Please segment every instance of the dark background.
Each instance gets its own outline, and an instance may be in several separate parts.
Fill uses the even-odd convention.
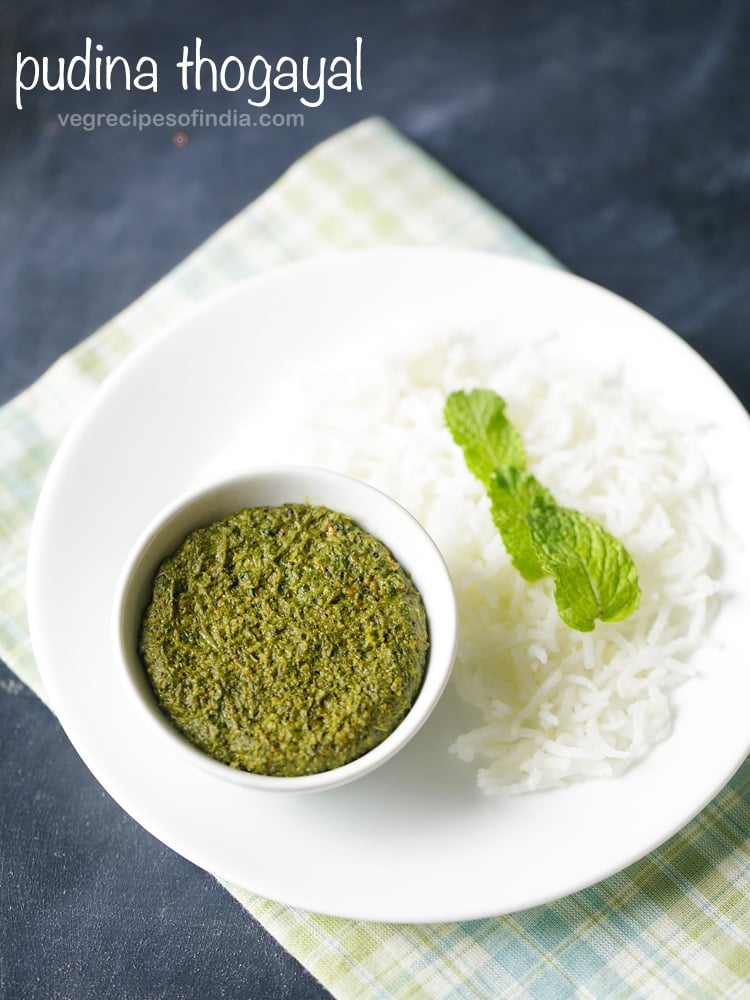
[[[748,405],[750,398],[748,223],[750,219],[750,10],[743,3],[634,0],[462,2],[458,0],[412,0],[396,3],[310,2],[181,4],[141,0],[92,8],[32,0],[0,6],[0,246],[0,403],[21,390],[67,349],[123,308],[276,179],[287,166],[318,141],[365,116],[382,114],[518,222],[575,271],[631,299],[666,322],[706,357]],[[47,709],[0,665],[0,998],[75,1000],[213,998],[317,998],[329,996],[206,874],[174,855],[125,816],[88,773]],[[364,93],[330,95],[319,110],[305,109],[304,128],[190,129],[187,148],[174,148],[171,129],[61,129],[56,114],[93,111],[246,110],[245,95],[182,94],[174,64],[197,34],[212,57],[350,54],[356,34],[364,37]],[[86,34],[111,54],[155,57],[160,68],[159,94],[29,92],[22,111],[15,110],[15,53],[69,57],[82,52]],[[299,111],[296,98],[274,97],[270,111]]]

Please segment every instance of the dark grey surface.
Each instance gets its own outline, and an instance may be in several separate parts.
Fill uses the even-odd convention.
[[[0,401],[9,398],[39,375],[60,354],[125,306],[262,190],[312,144],[368,114],[383,114],[516,220],[576,271],[630,298],[669,324],[711,362],[746,403],[750,403],[748,225],[750,218],[750,11],[741,3],[629,0],[561,4],[553,0],[464,4],[456,0],[411,0],[403,5],[336,1],[317,9],[296,0],[260,5],[134,2],[84,11],[35,0],[0,7],[0,52],[3,61],[0,163],[0,301]],[[0,998],[305,998],[328,996],[212,879],[159,844],[122,813],[85,769],[50,713],[3,668],[0,678]],[[139,108],[149,112],[243,107],[244,96],[182,95],[170,70],[184,44],[201,34],[208,54],[333,55],[351,48],[355,34],[364,36],[364,93],[332,96],[298,128],[192,130],[185,150],[171,145],[171,130],[60,130],[56,113]],[[16,53],[75,55],[87,33],[113,54],[154,56],[165,70],[158,95],[32,93],[23,112],[15,111],[12,74]],[[295,101],[278,99],[271,110],[300,110]]]

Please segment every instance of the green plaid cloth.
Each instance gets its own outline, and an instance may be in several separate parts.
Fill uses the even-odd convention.
[[[465,998],[635,1000],[642,998],[750,998],[750,763],[745,765],[711,805],[659,851],[608,880],[556,903],[500,918],[436,925],[391,925],[330,918],[281,905],[230,884],[225,887],[338,998],[461,1000]],[[447,245],[509,253],[560,266],[515,226],[380,119],[361,122],[309,152],[274,185],[130,307],[58,361],[39,381],[0,411],[0,656],[42,699],[46,696],[31,653],[24,602],[26,554],[32,516],[45,471],[65,431],[106,375],[140,343],[153,336],[205,296],[263,270],[329,250],[385,243]]]

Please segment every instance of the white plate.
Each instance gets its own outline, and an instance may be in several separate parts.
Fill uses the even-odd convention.
[[[45,484],[34,526],[29,566],[29,609],[34,647],[46,688],[68,736],[92,772],[122,807],[155,836],[196,864],[260,894],[315,911],[362,919],[420,922],[468,919],[509,912],[549,901],[594,883],[648,853],[689,821],[724,785],[748,753],[750,686],[747,650],[750,589],[743,574],[750,505],[750,422],[743,408],[712,370],[664,326],[623,300],[579,278],[513,259],[460,251],[383,249],[314,260],[261,276],[213,299],[138,353],[108,380],[61,447]],[[699,674],[677,690],[675,731],[645,761],[617,780],[582,783],[557,792],[486,800],[473,788],[473,771],[448,753],[462,711],[448,692],[429,722],[406,749],[377,772],[349,786],[320,794],[284,797],[244,789],[197,771],[178,758],[159,755],[118,684],[110,648],[109,625],[114,586],[128,551],[146,523],[176,495],[195,485],[195,474],[259,408],[284,404],[274,393],[286,375],[359,338],[373,335],[397,318],[428,329],[433,322],[479,323],[496,314],[516,333],[552,326],[594,362],[619,358],[629,381],[669,404],[712,420],[707,446],[724,513],[738,539],[722,571],[729,593],[712,628],[712,648],[699,663]]]

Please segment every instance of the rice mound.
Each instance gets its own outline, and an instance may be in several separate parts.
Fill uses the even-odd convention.
[[[440,547],[454,581],[459,611],[459,646],[453,681],[462,698],[477,711],[477,727],[456,737],[450,749],[464,761],[478,765],[478,784],[487,794],[511,794],[556,787],[575,779],[617,776],[669,733],[671,725],[670,689],[690,675],[689,653],[705,638],[705,627],[717,599],[714,545],[721,525],[695,424],[634,393],[615,372],[605,374],[567,356],[553,336],[508,354],[485,338],[447,332],[425,341],[401,337],[391,348],[368,351],[307,373],[283,394],[285,418],[252,438],[259,443],[252,459],[320,465],[359,477],[391,494],[418,518]],[[450,390],[492,387],[507,400],[509,418],[522,434],[530,469],[560,502],[597,519],[626,545],[638,568],[642,592],[639,610],[623,623],[598,623],[593,633],[582,634],[565,626],[558,617],[549,578],[530,585],[514,570],[492,521],[485,492],[465,467],[463,456],[443,424],[442,409]]]

